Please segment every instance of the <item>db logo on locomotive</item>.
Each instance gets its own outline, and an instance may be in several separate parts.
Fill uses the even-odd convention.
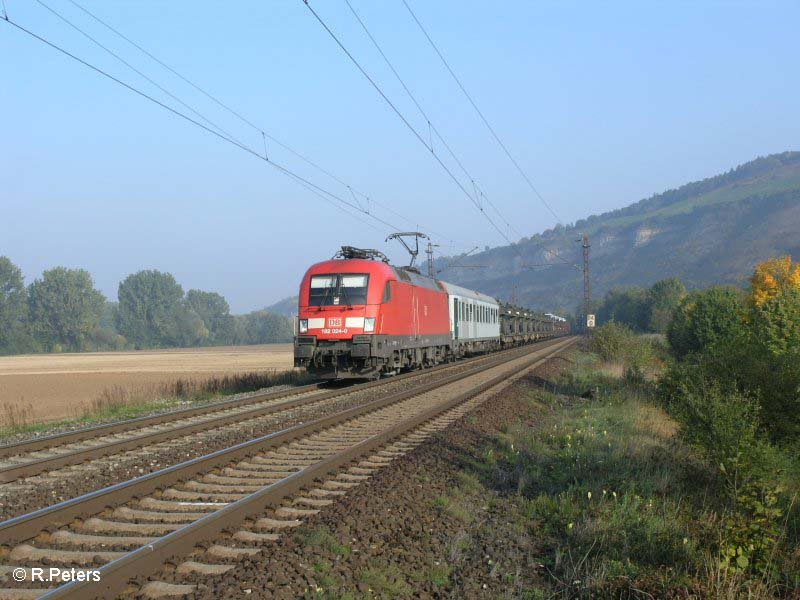
[[[341,327],[342,323],[342,319],[339,317],[330,317],[332,318],[328,318],[328,327]]]

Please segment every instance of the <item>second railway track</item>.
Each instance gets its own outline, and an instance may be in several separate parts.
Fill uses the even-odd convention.
[[[468,369],[430,381],[409,380],[407,385],[382,398],[271,434],[0,523],[0,574],[22,573],[27,580],[0,590],[0,598],[114,598],[127,589],[132,579],[158,571],[168,562],[176,562],[178,576],[213,575],[232,569],[232,562],[257,552],[303,516],[332,501],[391,457],[402,453],[429,434],[463,413],[472,399],[570,345],[572,337],[472,364]],[[98,570],[100,581],[76,582],[52,588],[30,582],[34,569],[52,566]],[[145,592],[154,597],[162,593],[191,593],[191,584],[152,581]],[[302,492],[290,505],[284,502]]]
[[[493,358],[484,356],[473,359],[441,365],[428,370],[412,372],[401,376],[338,389],[327,389],[316,383],[292,389],[272,392],[129,420],[0,446],[0,483],[5,483],[147,446],[240,422],[246,422],[262,417],[323,403],[329,400],[375,388],[391,389],[408,379],[429,376],[439,371],[457,371]]]

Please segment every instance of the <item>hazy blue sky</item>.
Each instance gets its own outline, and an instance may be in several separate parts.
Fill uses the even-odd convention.
[[[424,1],[408,0],[492,124],[565,223],[625,205],[662,190],[721,172],[760,155],[798,148],[800,92],[798,72],[800,7],[798,2],[707,2],[617,3]],[[383,248],[388,227],[373,228],[327,203],[257,159],[164,111],[5,24],[0,22],[0,166],[0,250],[22,268],[29,281],[54,265],[88,268],[101,290],[113,300],[119,279],[143,267],[171,271],[184,287],[220,291],[237,312],[258,308],[293,293],[307,264],[331,256],[341,244]],[[354,187],[408,218],[404,221],[375,205],[372,210],[391,223],[438,232],[445,253],[503,242],[334,44],[300,0],[236,2],[79,0],[89,9],[267,131],[307,155]],[[422,36],[400,0],[351,0],[433,121],[505,217],[526,235],[548,228],[555,222],[503,155]],[[262,137],[90,19],[67,0],[43,0],[195,108],[256,149],[262,149]],[[34,0],[4,0],[12,19],[168,103],[175,102],[57,19]],[[427,133],[427,127],[341,0],[311,0],[313,5],[416,126]],[[270,143],[269,155],[345,198],[346,189]],[[404,258],[390,245],[391,257]]]

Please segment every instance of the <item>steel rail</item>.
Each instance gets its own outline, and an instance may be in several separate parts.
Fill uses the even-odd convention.
[[[189,478],[199,474],[294,440],[384,407],[456,382],[461,379],[507,362],[510,356],[504,354],[469,370],[393,393],[385,397],[308,422],[303,423],[244,442],[116,484],[10,519],[0,523],[0,546],[9,546],[35,537],[38,533],[64,525],[77,518],[82,518]],[[557,340],[542,347],[537,347],[534,352],[545,350],[564,341]]]
[[[220,533],[236,526],[246,519],[276,506],[287,497],[305,488],[315,481],[333,472],[472,398],[508,380],[509,373],[501,373],[469,390],[400,422],[381,432],[340,452],[232,503],[99,568],[100,582],[71,582],[45,593],[40,598],[50,600],[59,599],[114,598],[136,577],[146,577],[168,562],[177,560],[191,553],[198,544],[211,540]],[[540,365],[578,339],[571,337],[535,350],[534,355],[550,348],[550,354],[534,357],[519,368],[518,372]],[[407,398],[448,384],[437,382],[398,394]],[[473,369],[471,375],[487,370],[507,361],[501,360]],[[374,402],[385,407],[389,402],[385,399]],[[310,424],[301,427],[319,429],[324,427]],[[451,384],[463,376],[455,376],[448,379]],[[354,408],[341,414],[350,413],[356,416]],[[314,423],[332,420],[328,417]]]
[[[488,360],[485,355],[454,364],[447,363],[422,371],[415,371],[390,378],[364,383],[354,387],[341,388],[307,398],[296,399],[269,406],[263,406],[210,419],[162,429],[145,434],[125,438],[104,444],[62,453],[30,461],[0,467],[0,483],[6,483],[63,467],[77,464],[164,441],[239,422],[320,402],[353,392],[386,385],[399,380],[459,366],[467,366],[473,362]],[[83,437],[64,441],[61,445],[83,439],[168,423],[173,420],[222,411],[228,409],[301,394],[319,389],[321,384],[313,384],[289,390],[271,392],[251,397],[223,402],[210,406],[192,408],[85,429],[38,440],[0,447],[0,451],[15,447],[19,449],[28,444],[27,452],[52,448],[47,446],[43,448],[38,444],[49,440],[65,440],[73,435]],[[520,351],[519,346],[505,352]]]
[[[97,425],[8,444],[0,445],[0,458],[8,457],[40,450],[53,448],[71,443],[160,424],[173,420],[191,417],[225,410],[237,407],[315,390],[320,387],[320,382],[307,385],[299,386],[291,389],[263,393],[245,398],[216,402],[197,407],[192,407],[124,420],[106,424]]]

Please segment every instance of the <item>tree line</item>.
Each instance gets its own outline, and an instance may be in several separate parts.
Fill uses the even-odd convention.
[[[92,277],[87,270],[56,267],[45,271],[40,278],[25,286],[22,271],[7,257],[0,256],[0,354],[45,352],[110,350],[254,344],[292,341],[292,321],[281,315],[261,310],[242,315],[232,315],[227,300],[219,293],[193,289],[185,292],[172,274],[153,270],[143,270],[128,276],[118,285],[117,301],[109,301],[94,285]]]
[[[597,319],[600,324],[612,321],[623,324],[638,332],[666,333],[673,313],[687,295],[687,290],[678,278],[668,278],[656,282],[649,288],[645,289],[637,286],[615,287],[606,294],[596,309]]]

